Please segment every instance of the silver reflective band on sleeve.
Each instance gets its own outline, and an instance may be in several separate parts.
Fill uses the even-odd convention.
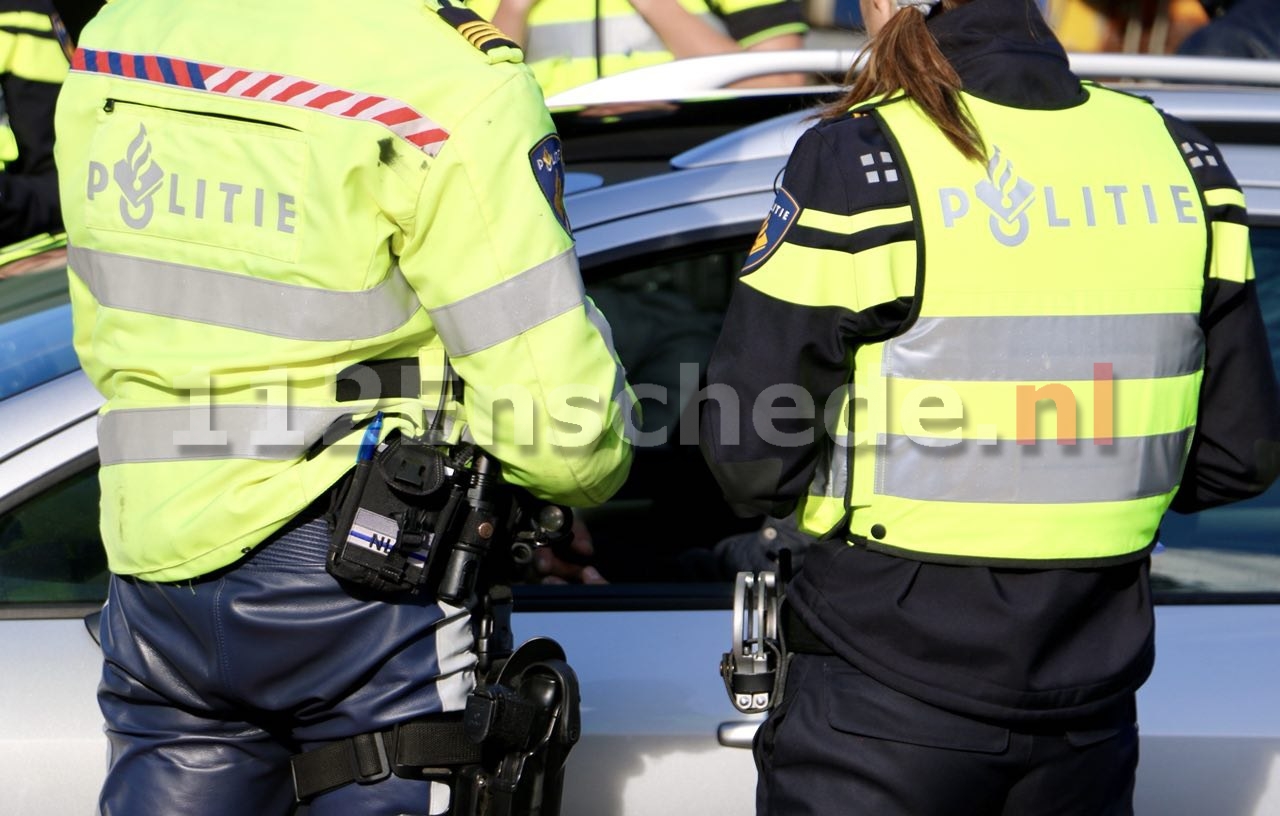
[[[429,310],[429,314],[447,351],[454,357],[462,357],[502,343],[581,305],[585,296],[575,251],[571,249],[510,279],[447,306]]]
[[[149,462],[217,459],[294,460],[305,454],[319,441],[329,446],[338,443],[348,427],[338,423],[359,409],[349,404],[343,407],[311,408],[290,408],[278,406],[226,405],[136,409],[119,409],[102,414],[98,424],[99,456],[102,465]],[[453,418],[447,415],[442,425],[445,437],[452,432]],[[424,411],[424,423],[431,425],[435,411]],[[339,435],[327,438],[326,430]],[[355,435],[353,445],[361,438]]]
[[[1013,440],[966,440],[948,447],[929,447],[900,435],[889,435],[887,443],[877,454],[881,478],[875,493],[915,500],[990,503],[1053,504],[1122,501],[1166,494],[1179,484],[1191,429],[1153,436],[1116,438],[1111,445],[1097,445],[1084,438],[1074,445],[1064,445],[1048,439],[1033,445],[1019,445]]]
[[[935,381],[1068,381],[1093,379],[1095,363],[1112,363],[1114,379],[1140,379],[1180,376],[1198,371],[1202,365],[1203,339],[1196,314],[1143,314],[1135,315],[1055,315],[1028,317],[923,317],[905,334],[888,342],[882,367],[886,376]]]
[[[302,456],[334,422],[351,414],[351,408],[291,408],[276,406],[215,405],[211,407],[198,405],[169,408],[119,409],[103,414],[98,424],[99,454],[102,465],[144,462],[206,459],[234,459],[289,460]]]
[[[209,269],[70,246],[68,250],[69,265],[103,306],[300,340],[323,341],[359,340],[384,335],[404,325],[421,307],[416,295],[397,267],[392,269],[386,281],[371,289],[360,291],[338,291],[292,285]]]
[[[528,44],[525,49],[526,61],[531,63],[542,59],[591,59],[595,57],[596,28],[594,18],[566,22],[542,23],[529,27]],[[602,55],[627,55],[635,53],[664,53],[670,50],[650,26],[637,13],[624,16],[606,17],[601,20]],[[719,18],[709,13],[700,13],[696,17],[722,33],[726,33],[726,28]]]
[[[624,417],[629,417],[634,406],[634,401],[626,387],[626,370],[619,361],[615,365],[615,375],[611,392]],[[614,344],[611,327],[603,314],[590,299],[585,299],[585,306],[588,318],[597,329],[605,343],[610,355],[615,361],[619,360]],[[633,430],[628,423],[628,430]]]

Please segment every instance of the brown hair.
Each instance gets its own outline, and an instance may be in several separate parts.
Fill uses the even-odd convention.
[[[819,115],[826,121],[847,116],[849,108],[874,97],[888,95],[901,90],[919,105],[929,118],[965,157],[981,162],[985,161],[985,146],[982,138],[959,96],[961,82],[958,74],[941,52],[932,34],[925,25],[925,15],[907,6],[891,16],[884,26],[869,42],[846,76],[849,89],[840,99],[824,108]],[[944,0],[932,10],[935,15],[965,4],[970,0]]]

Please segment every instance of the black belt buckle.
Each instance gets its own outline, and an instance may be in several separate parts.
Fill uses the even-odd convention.
[[[360,784],[370,784],[384,780],[391,775],[392,769],[388,756],[383,732],[374,732],[353,737],[351,742],[354,762],[353,769],[354,781]],[[371,742],[374,750],[374,757],[377,761],[377,768],[366,773],[362,759],[368,756],[368,747]]]

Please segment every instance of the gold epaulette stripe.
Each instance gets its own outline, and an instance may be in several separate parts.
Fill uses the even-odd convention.
[[[485,44],[498,39],[506,39],[504,35],[491,24],[483,21],[475,21],[463,25],[458,28],[459,32],[476,48],[482,48]]]

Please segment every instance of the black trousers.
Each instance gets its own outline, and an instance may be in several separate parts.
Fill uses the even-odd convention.
[[[1048,724],[987,722],[945,711],[887,687],[835,656],[796,654],[792,659],[783,701],[759,729],[753,746],[758,769],[757,816],[800,816],[807,814],[866,816],[1130,816],[1138,754],[1138,737],[1132,696],[1106,714],[1084,720]]]

